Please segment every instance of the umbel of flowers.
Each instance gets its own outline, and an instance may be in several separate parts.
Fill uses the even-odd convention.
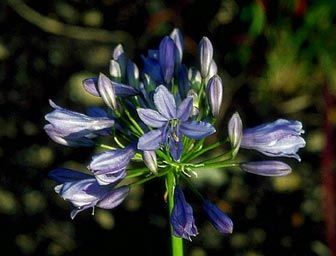
[[[93,155],[87,167],[88,174],[73,170],[62,168],[52,170],[48,176],[58,183],[54,190],[65,200],[69,201],[73,207],[71,214],[72,218],[85,209],[98,207],[106,209],[111,209],[119,205],[127,196],[132,187],[154,179],[165,178],[172,231],[174,236],[190,240],[198,233],[192,207],[185,198],[182,188],[189,187],[199,199],[210,222],[220,232],[224,234],[233,232],[233,224],[230,218],[213,203],[201,196],[192,185],[189,178],[199,170],[206,171],[206,167],[229,168],[237,167],[244,171],[265,176],[282,176],[291,172],[291,167],[280,160],[263,160],[239,163],[235,159],[240,148],[258,151],[268,157],[291,157],[301,160],[296,152],[306,144],[301,136],[303,132],[301,122],[281,119],[252,128],[243,129],[242,121],[238,113],[233,114],[227,126],[227,137],[207,146],[205,139],[216,132],[216,128],[224,131],[225,127],[216,127],[216,122],[220,113],[224,88],[213,57],[213,46],[208,38],[203,37],[199,44],[196,68],[183,65],[183,37],[178,29],[174,29],[170,35],[163,38],[157,49],[148,50],[147,55],[142,56],[142,70],[126,56],[122,46],[118,45],[114,50],[109,69],[109,75],[101,74],[83,81],[83,86],[87,93],[100,98],[106,104],[104,108],[92,107],[84,114],[65,109],[50,101],[53,111],[44,116],[48,123],[44,128],[51,139],[60,144],[72,147],[84,147],[99,146],[106,151]],[[228,148],[222,155],[208,154],[212,150],[218,147]],[[113,145],[101,144],[101,137],[112,137]],[[131,169],[133,161],[144,166]],[[213,157],[204,160],[204,153]]]

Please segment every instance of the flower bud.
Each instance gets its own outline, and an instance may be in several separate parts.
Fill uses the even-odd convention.
[[[126,54],[125,56],[124,50],[121,44],[118,44],[115,48],[113,54],[113,59],[119,64],[120,72],[120,77],[124,77],[126,69],[126,65],[127,61]]]
[[[117,101],[115,92],[111,81],[108,77],[103,74],[100,74],[98,80],[98,90],[101,97],[107,106],[108,105],[111,109],[116,110],[118,106],[117,105]]]
[[[153,174],[157,174],[157,159],[155,151],[143,151],[142,157],[145,164],[148,168]]]
[[[233,151],[232,155],[235,156],[237,153],[239,149],[241,142],[243,134],[242,129],[242,121],[238,113],[239,112],[237,112],[233,114],[228,124],[228,134],[231,145],[231,147]]]
[[[129,60],[127,63],[127,76],[128,84],[133,86],[136,87],[139,85],[139,70],[136,64],[133,62]]]
[[[223,234],[227,234],[232,233],[233,229],[233,223],[231,219],[221,210],[218,207],[207,200],[206,199],[203,203],[203,208],[207,215],[211,223],[219,232]]]
[[[161,42],[159,48],[159,61],[163,78],[166,84],[169,84],[174,74],[175,53],[175,49],[176,47],[174,42],[170,37],[166,36]]]
[[[114,60],[111,60],[110,63],[109,71],[111,76],[112,77],[116,79],[120,79],[122,75],[121,72],[120,66],[118,62]]]
[[[219,117],[220,110],[222,102],[223,92],[223,87],[221,78],[217,75],[214,75],[209,81],[207,85],[207,90],[208,98],[211,110],[213,116],[217,118]]]
[[[213,47],[210,40],[206,37],[203,37],[199,44],[199,55],[200,67],[202,78],[206,78],[209,72],[210,67],[213,56]]]
[[[289,174],[291,171],[291,167],[285,163],[284,163],[280,161],[258,161],[254,162],[250,162],[244,163],[240,165],[241,169],[247,172],[263,176],[283,176]]]
[[[178,67],[181,64],[183,55],[183,46],[184,42],[182,34],[180,30],[176,28],[171,32],[170,37],[174,42],[176,46],[175,59],[175,63]]]

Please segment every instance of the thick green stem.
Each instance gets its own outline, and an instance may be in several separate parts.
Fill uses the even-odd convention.
[[[166,181],[168,194],[169,218],[170,217],[174,206],[174,195],[175,179],[174,174],[171,170],[167,175]],[[173,231],[172,226],[170,227],[171,231],[171,238],[172,252],[172,256],[183,256],[183,242],[182,238],[177,237],[173,235]]]

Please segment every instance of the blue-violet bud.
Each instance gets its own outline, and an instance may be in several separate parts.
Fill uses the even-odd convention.
[[[223,87],[221,78],[217,75],[214,75],[209,81],[207,85],[207,93],[210,106],[212,114],[214,117],[218,118],[220,113],[221,103],[222,105],[223,91]]]
[[[236,113],[234,113],[229,121],[228,126],[228,134],[231,145],[232,150],[233,150],[232,154],[234,157],[237,153],[239,149],[241,142],[243,134],[242,121],[237,111]]]
[[[200,69],[202,78],[206,78],[209,72],[210,67],[212,59],[213,59],[213,47],[211,42],[207,37],[203,37],[200,42],[199,45],[199,53]]]
[[[289,174],[291,171],[291,167],[285,163],[280,161],[256,161],[254,162],[250,162],[244,163],[240,165],[241,169],[247,172],[263,176],[283,176]]]
[[[203,208],[209,219],[211,223],[219,232],[223,234],[227,234],[232,233],[233,229],[233,223],[231,219],[220,209],[214,204],[212,204],[209,200],[205,200],[203,203]]]

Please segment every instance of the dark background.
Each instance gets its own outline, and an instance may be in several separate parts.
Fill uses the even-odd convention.
[[[118,42],[123,44],[128,56],[141,66],[140,55],[150,48],[156,48],[161,38],[177,26],[185,36],[185,62],[195,65],[198,40],[207,35],[213,43],[217,65],[224,82],[223,119],[217,130],[225,137],[227,121],[233,112],[238,110],[246,128],[282,117],[303,121],[307,147],[300,151],[302,162],[285,159],[293,168],[293,174],[279,178],[268,178],[242,173],[238,170],[208,170],[201,173],[195,182],[202,193],[220,206],[234,221],[234,234],[222,237],[206,220],[191,193],[185,193],[194,208],[200,234],[191,242],[185,242],[186,255],[198,256],[213,255],[242,255],[246,256],[277,255],[336,255],[335,249],[329,250],[327,245],[336,246],[335,173],[333,139],[336,116],[335,100],[336,90],[336,6],[333,0],[236,1],[230,0],[215,1],[187,0],[182,1],[70,0],[35,1],[31,0],[7,0],[0,3],[0,89],[0,155],[1,159],[0,190],[0,235],[1,255],[169,255],[170,247],[167,211],[163,198],[164,182],[156,180],[134,190],[122,206],[112,211],[96,209],[94,217],[87,210],[71,221],[69,205],[57,196],[53,190],[54,183],[47,178],[47,172],[59,166],[84,169],[94,149],[68,148],[53,143],[43,131],[44,115],[50,111],[47,99],[52,99],[61,106],[82,112],[89,106],[100,104],[97,100],[87,95],[81,87],[81,80],[101,72],[107,73],[112,51]],[[241,150],[242,159],[261,159],[260,155]]]

